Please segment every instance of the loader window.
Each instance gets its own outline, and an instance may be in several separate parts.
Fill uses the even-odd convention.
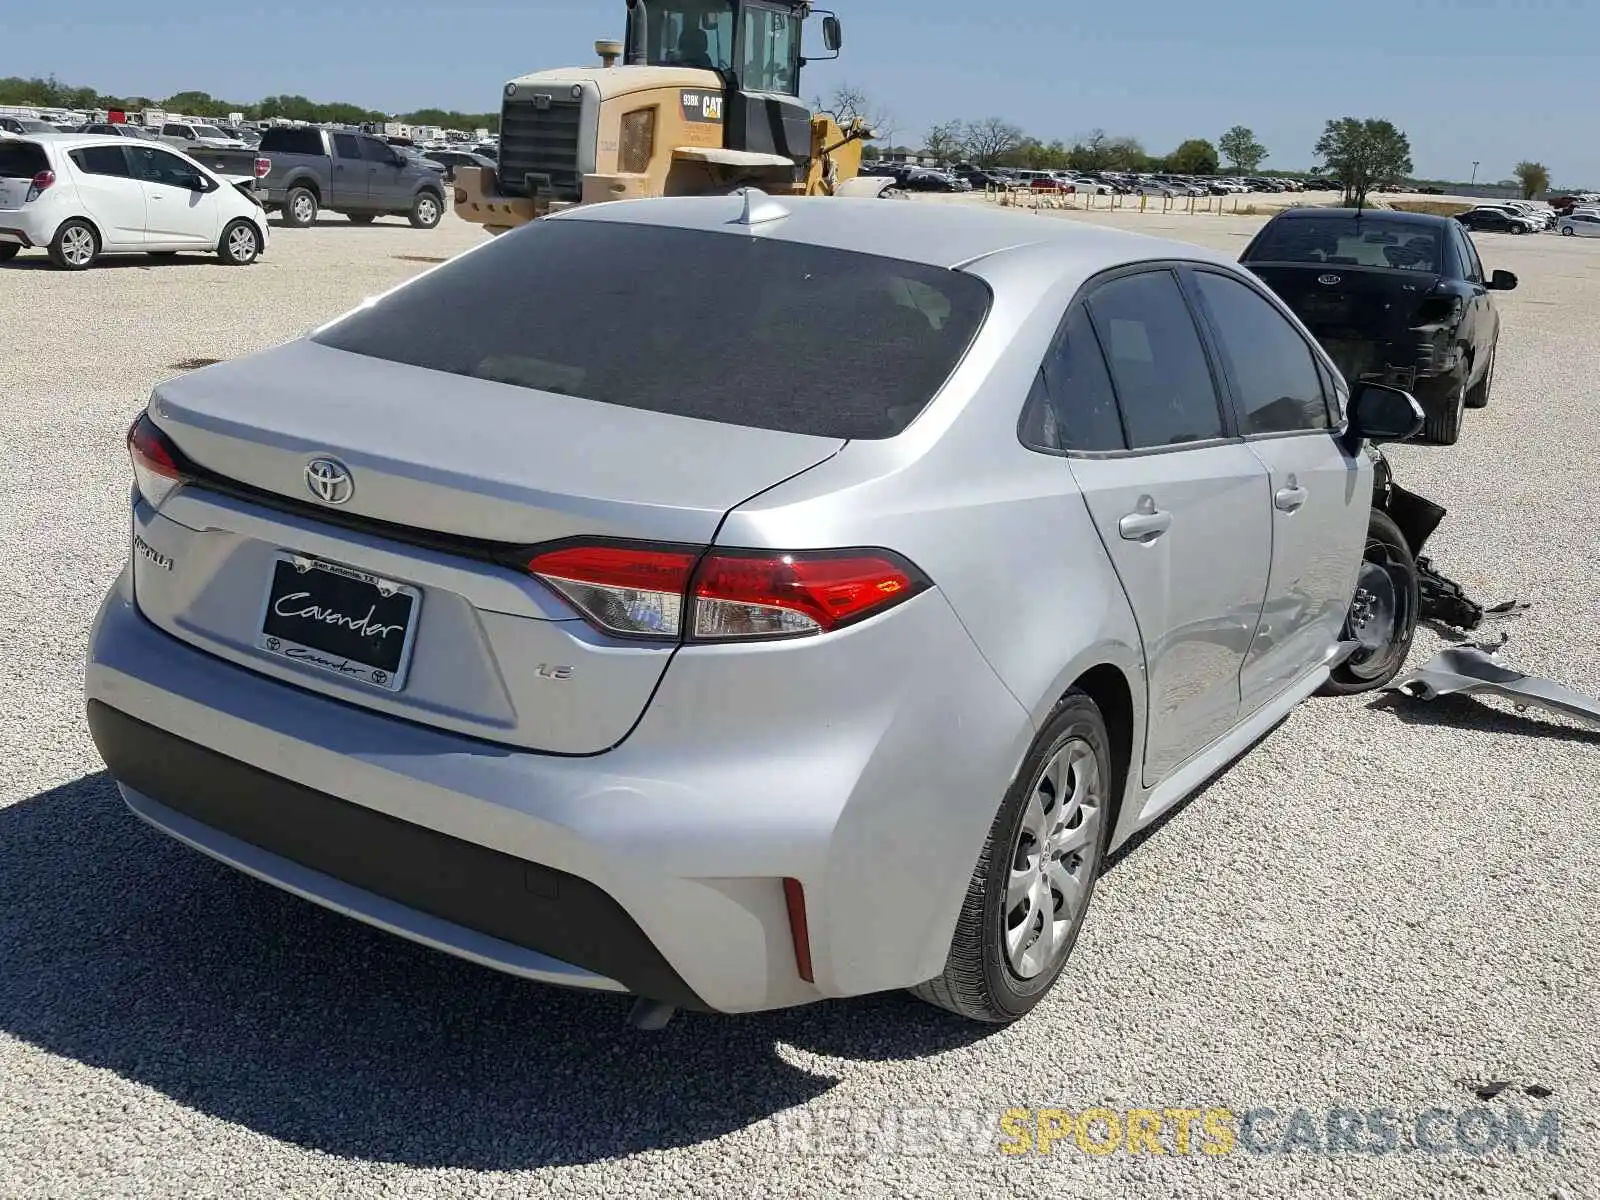
[[[733,64],[734,16],[731,0],[644,0],[640,6],[647,21],[648,65],[679,66],[721,71],[730,70]],[[629,17],[630,24],[638,19],[636,10]]]
[[[533,222],[428,274],[322,331],[313,340],[340,350],[519,387],[708,421],[831,438],[889,439],[904,430],[939,392],[981,326],[989,306],[989,288],[975,276],[934,266],[790,241],[608,220],[560,218]]]
[[[800,33],[798,17],[791,11],[749,5],[745,8],[741,48],[741,84],[745,91],[798,95]]]

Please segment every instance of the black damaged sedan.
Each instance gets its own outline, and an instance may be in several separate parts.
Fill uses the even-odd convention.
[[[1465,408],[1481,408],[1489,402],[1500,319],[1488,292],[1515,289],[1516,276],[1502,269],[1487,275],[1469,235],[1451,218],[1386,210],[1299,208],[1278,213],[1254,238],[1240,259],[1287,303],[1328,352],[1350,382],[1366,380],[1404,388],[1415,396],[1425,412],[1424,438],[1446,446],[1457,442]]]

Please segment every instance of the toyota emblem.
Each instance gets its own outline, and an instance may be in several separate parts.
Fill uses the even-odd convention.
[[[348,502],[353,495],[354,483],[350,471],[340,463],[330,458],[315,458],[309,462],[305,470],[306,483],[311,494],[324,503],[336,505]]]
[[[1335,274],[1324,274],[1318,277],[1318,282],[1323,285],[1328,286],[1333,286],[1342,282],[1342,276]]]

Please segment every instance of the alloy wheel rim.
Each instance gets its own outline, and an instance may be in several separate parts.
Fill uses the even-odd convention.
[[[247,229],[239,226],[230,233],[229,244],[230,252],[237,261],[244,262],[254,255],[255,243],[254,235]]]
[[[64,234],[62,244],[64,257],[74,265],[85,265],[92,257],[93,245],[93,238],[89,231],[81,227],[74,227]]]
[[[294,209],[296,219],[303,222],[308,222],[312,215],[312,206],[310,200],[304,196],[296,197]]]
[[[1041,976],[1059,964],[1068,951],[1072,929],[1082,915],[1099,865],[1101,822],[1104,810],[1102,781],[1097,756],[1088,741],[1075,737],[1058,748],[1034,782],[1010,856],[1000,934],[1006,962],[1015,976],[1025,980]]]
[[[435,219],[436,213],[436,208],[433,202],[425,199],[419,203],[418,210],[419,218],[425,223],[430,223]]]

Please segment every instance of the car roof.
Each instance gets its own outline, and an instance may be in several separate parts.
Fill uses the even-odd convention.
[[[1375,218],[1422,226],[1437,227],[1450,219],[1439,215],[1384,208],[1372,208],[1354,209],[1339,207],[1308,206],[1282,210],[1272,220],[1288,220],[1317,218],[1354,220]]]
[[[124,140],[120,135],[64,133],[37,133],[20,136],[21,141],[35,141],[65,150],[101,145],[121,145]]]
[[[745,206],[742,196],[673,197],[626,201],[568,209],[548,219],[608,221],[665,226],[768,237],[952,268],[998,253],[1030,247],[1050,251],[1057,264],[1066,261],[1091,273],[1125,262],[1169,258],[1234,264],[1234,259],[1194,245],[1064,218],[1055,218],[966,204],[929,204],[882,198],[772,197],[766,201],[787,210],[787,217],[747,226],[736,223]]]

